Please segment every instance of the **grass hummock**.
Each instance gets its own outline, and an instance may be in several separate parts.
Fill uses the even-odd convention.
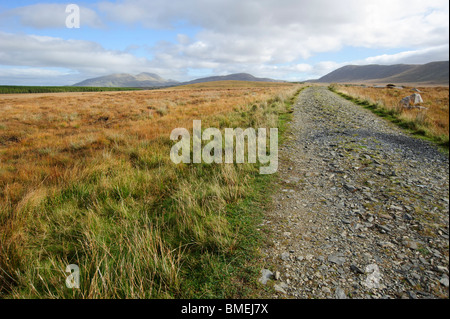
[[[47,97],[36,100],[5,100],[16,108],[4,108],[0,132],[0,185],[0,296],[7,298],[250,298],[256,286],[258,247],[262,239],[257,229],[275,177],[259,175],[259,164],[173,164],[168,156],[174,142],[169,139],[170,130],[176,127],[192,128],[192,118],[201,118],[204,126],[221,128],[279,127],[281,135],[290,116],[292,100],[300,87],[292,85],[265,87],[248,85],[231,89],[225,87],[182,91],[171,89],[144,92],[102,93],[88,97],[76,96],[67,98]],[[65,269],[71,263],[80,267],[81,289],[68,289],[65,285]]]

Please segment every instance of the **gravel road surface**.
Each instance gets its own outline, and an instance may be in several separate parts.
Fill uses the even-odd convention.
[[[277,293],[263,296],[269,298],[414,298],[449,298],[449,158],[427,142],[413,138],[385,120],[329,91],[326,87],[311,87],[302,91],[295,106],[294,117],[287,140],[280,148],[280,191],[273,197],[273,207],[267,214],[261,229],[271,238],[262,250],[265,265],[259,280],[267,285],[273,285]]]

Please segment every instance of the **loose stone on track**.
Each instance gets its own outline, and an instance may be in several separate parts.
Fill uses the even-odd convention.
[[[427,142],[412,138],[389,122],[331,92],[326,87],[309,87],[301,93],[295,106],[294,117],[287,142],[280,148],[280,187],[289,191],[274,194],[272,210],[268,212],[263,230],[269,234],[272,242],[263,249],[266,268],[279,273],[277,279],[284,283],[275,295],[261,297],[309,298],[448,298],[449,236],[449,177],[448,158]]]

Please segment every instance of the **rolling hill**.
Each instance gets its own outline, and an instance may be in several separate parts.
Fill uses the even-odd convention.
[[[263,82],[285,82],[266,78],[257,78],[250,74],[244,73],[232,74],[224,76],[216,76],[201,78],[186,82],[180,82],[173,80],[167,80],[156,74],[143,72],[135,76],[127,73],[113,74],[109,75],[85,80],[75,84],[72,86],[85,87],[161,87],[183,85],[211,82],[222,81],[240,81]]]
[[[157,87],[170,86],[179,84],[179,82],[174,80],[167,80],[163,78],[156,74],[143,72],[137,75],[132,75],[124,73],[117,74],[113,74],[109,75],[85,80],[81,82],[75,84],[72,86],[91,87]]]
[[[443,61],[441,62],[433,62],[422,65],[409,65],[405,64],[389,65],[367,65],[363,66],[351,65],[345,66],[334,71],[314,82],[327,83],[394,83],[398,84],[405,83],[416,83],[442,85],[449,84],[449,61]]]
[[[240,81],[261,82],[285,82],[268,78],[258,78],[253,76],[253,75],[246,73],[238,73],[236,74],[232,74],[224,76],[214,76],[196,79],[191,81],[185,82],[182,84],[194,84],[207,82],[224,81]]]

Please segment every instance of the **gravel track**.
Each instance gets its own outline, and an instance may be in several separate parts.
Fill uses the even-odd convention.
[[[267,214],[261,229],[269,238],[267,246],[262,248],[265,267],[260,281],[274,286],[276,293],[262,296],[270,298],[448,298],[449,234],[449,176],[448,157],[427,142],[410,137],[391,123],[321,87],[311,87],[302,91],[295,106],[295,111],[288,138],[280,150],[280,190],[273,198],[273,207]]]

